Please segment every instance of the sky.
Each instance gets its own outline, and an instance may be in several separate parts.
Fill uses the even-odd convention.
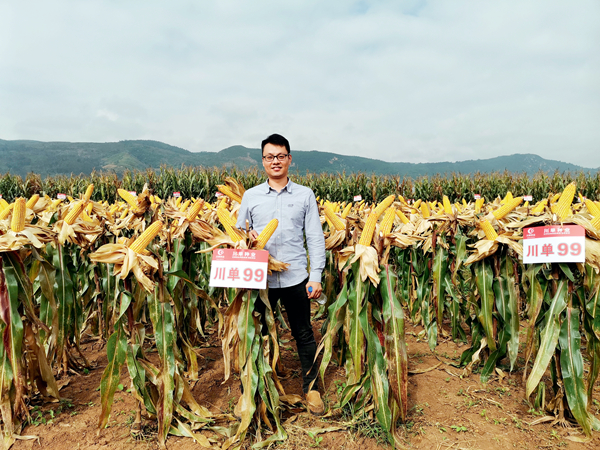
[[[109,142],[134,139],[152,139],[194,151],[217,151],[235,144],[255,148],[271,133],[281,133],[289,139],[293,150],[317,150],[398,162],[462,161],[526,152],[591,168],[600,167],[600,4],[598,0],[409,1],[235,0],[203,1],[112,0],[0,0],[0,139],[84,142]]]

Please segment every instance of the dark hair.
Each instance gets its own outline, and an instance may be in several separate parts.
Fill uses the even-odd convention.
[[[288,140],[284,137],[278,134],[272,134],[264,140],[262,141],[261,148],[261,152],[264,151],[264,148],[266,144],[271,144],[277,146],[285,147],[287,151],[288,154],[290,154],[290,145]]]

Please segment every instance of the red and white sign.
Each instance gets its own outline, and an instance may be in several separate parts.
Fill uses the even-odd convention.
[[[67,198],[66,194],[62,193],[58,193],[57,195],[57,199],[65,200]]]
[[[474,194],[474,198],[475,200],[479,200],[481,197],[481,195],[479,194]]]
[[[215,194],[216,197],[219,198],[224,196],[225,195],[220,192],[218,190]]]
[[[533,196],[531,195],[524,195],[523,197],[524,201],[528,201],[529,202],[533,201]]]
[[[181,193],[178,191],[174,192],[173,193],[173,197],[177,198],[180,197],[181,197]]]
[[[362,200],[362,196],[360,195],[356,195],[353,197],[353,201],[358,202],[356,201],[360,201]]]
[[[209,285],[215,287],[227,287],[257,289],[265,289],[267,285],[268,251],[264,250],[232,249],[228,249],[218,248],[213,250]]]
[[[537,263],[562,262],[577,262],[581,263],[585,262],[585,229],[577,225],[567,225],[565,226],[549,226],[525,228],[523,231],[523,260],[524,264]]]
[[[129,191],[130,194],[134,196],[138,196],[137,195],[136,191]]]

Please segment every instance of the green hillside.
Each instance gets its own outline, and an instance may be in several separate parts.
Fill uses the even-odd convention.
[[[233,146],[217,152],[192,152],[157,141],[137,140],[103,143],[44,142],[27,140],[0,140],[0,173],[9,172],[23,177],[30,172],[38,173],[43,177],[64,174],[88,174],[94,171],[113,171],[120,175],[126,170],[158,168],[162,165],[177,167],[182,165],[212,167],[235,166],[239,168],[261,167],[260,150],[241,146]],[[386,161],[354,156],[349,156],[327,152],[293,150],[293,170],[303,173],[342,173],[362,172],[381,175],[386,174],[414,177],[437,174],[458,173],[468,174],[478,172],[484,173],[501,171],[535,173],[539,171],[552,172],[586,172],[596,170],[558,161],[548,160],[533,154],[518,154],[487,159],[456,162],[423,163],[419,164]]]

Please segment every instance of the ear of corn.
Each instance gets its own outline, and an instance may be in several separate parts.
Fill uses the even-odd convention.
[[[159,233],[163,226],[163,222],[159,221],[155,221],[131,244],[130,249],[139,254],[145,249],[148,245]]]
[[[600,230],[600,215],[595,217],[594,217],[592,221],[591,220],[592,227],[593,225],[596,230]]]
[[[427,202],[422,202],[421,205],[421,213],[424,219],[425,218],[429,218],[431,215]]]
[[[589,213],[593,216],[595,217],[599,215],[600,215],[600,210],[596,204],[591,200],[586,198],[585,203],[585,204]]]
[[[385,236],[391,232],[396,214],[396,209],[393,207],[389,207],[385,212],[385,213],[380,226],[380,232]]]
[[[503,204],[504,204],[513,200],[514,197],[510,191],[508,191],[506,195],[502,201],[500,202]]]
[[[0,198],[0,212],[5,210],[9,205],[7,201],[2,198]]]
[[[403,223],[404,224],[409,223],[410,221],[403,213],[399,208],[397,211],[396,209],[396,214]]]
[[[89,184],[84,195],[83,200],[85,202],[89,202],[91,198],[94,188],[94,184]]]
[[[278,219],[272,219],[262,231],[257,238],[256,243],[256,249],[263,249],[277,228],[278,226]]]
[[[462,204],[464,208],[467,208],[468,206],[468,204],[464,198],[462,200]]]
[[[564,190],[559,199],[557,205],[556,210],[556,214],[559,220],[562,221],[572,214],[570,208],[575,195],[576,189],[575,183],[570,183]]]
[[[118,189],[118,193],[120,197],[128,203],[131,207],[135,208],[138,206],[137,197],[136,197],[128,191],[123,189]]]
[[[39,199],[40,198],[39,194],[35,194],[27,201],[26,206],[29,209],[33,209],[33,208]]]
[[[538,214],[542,212],[545,208],[548,202],[548,199],[544,199],[539,202],[536,205],[531,211],[532,214]]]
[[[422,202],[422,201],[423,200],[419,199],[411,206],[415,209],[418,209],[420,206]]]
[[[187,213],[187,219],[190,223],[194,221],[201,210],[203,206],[205,200],[199,199],[194,202],[194,203],[190,208]]]
[[[345,219],[348,215],[352,207],[352,202],[349,202],[344,209],[341,215],[341,218]]]
[[[324,208],[324,212],[326,217],[336,230],[339,231],[344,230],[346,227],[345,223],[335,214],[331,207],[331,205],[326,205]]]
[[[494,217],[499,220],[503,218],[507,215],[519,205],[520,205],[523,200],[523,197],[514,198],[506,203],[500,208],[493,212]]]
[[[486,220],[480,222],[480,226],[485,233],[486,239],[491,240],[495,240],[498,236],[497,232],[494,229],[490,222]]]
[[[378,203],[377,207],[372,211],[377,214],[377,218],[378,217],[392,204],[395,199],[395,195],[391,195],[387,197],[379,204]]]
[[[226,209],[222,208],[217,208],[217,214],[219,221],[223,226],[226,232],[233,241],[236,242],[241,241],[243,238],[242,234],[237,230],[235,222]]]
[[[445,194],[443,197],[443,202],[444,212],[447,214],[451,215],[453,212],[451,204],[447,196]]]
[[[4,209],[0,212],[0,220],[3,220],[7,218],[10,214],[14,207],[14,203],[11,203]]]
[[[192,201],[188,199],[180,205],[179,210],[181,212],[185,212],[189,206],[191,202]]]
[[[79,201],[75,203],[75,204],[70,210],[66,217],[65,216],[64,222],[70,225],[72,225],[80,215],[81,213],[84,209],[85,204],[83,201]]]
[[[11,230],[14,232],[22,232],[25,226],[26,202],[24,198],[19,198],[15,200],[11,222]]]
[[[481,197],[475,201],[475,209],[476,213],[477,213],[481,212],[481,209],[485,200],[484,197]]]
[[[93,207],[93,203],[88,203],[86,207],[85,206],[85,210],[89,216],[90,215],[92,214]]]
[[[375,212],[371,212],[366,221],[365,226],[362,231],[359,241],[359,245],[370,246],[377,221],[379,216]]]

